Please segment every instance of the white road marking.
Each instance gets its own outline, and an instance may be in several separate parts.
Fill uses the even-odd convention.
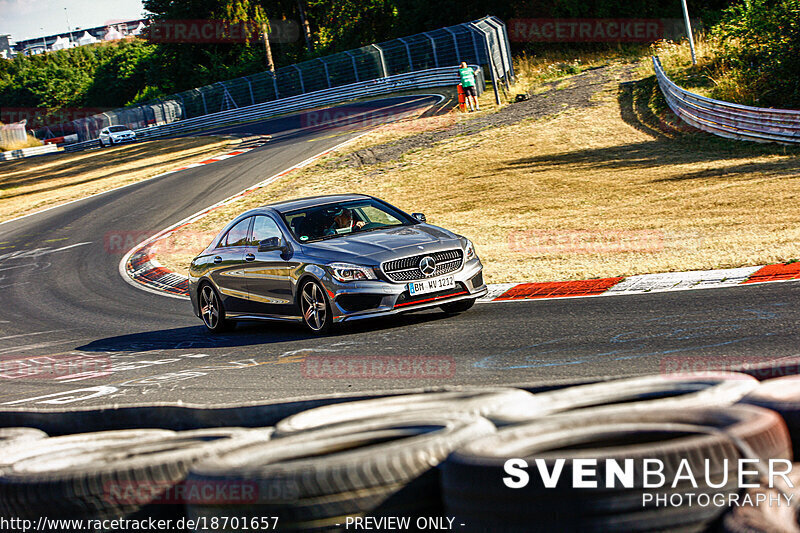
[[[3,337],[0,337],[0,341],[15,338],[40,335],[57,332],[66,331],[61,329],[57,330],[52,330],[37,332],[23,334],[11,335]]]

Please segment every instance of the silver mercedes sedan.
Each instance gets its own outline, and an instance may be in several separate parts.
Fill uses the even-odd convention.
[[[482,265],[470,240],[439,227],[427,224],[422,213],[410,215],[377,198],[350,194],[312,197],[271,204],[245,212],[234,219],[191,264],[189,272],[189,292],[195,313],[212,333],[222,331],[238,320],[273,320],[302,322],[311,332],[324,333],[337,323],[438,307],[450,314],[468,310],[477,299],[488,292],[482,274]]]

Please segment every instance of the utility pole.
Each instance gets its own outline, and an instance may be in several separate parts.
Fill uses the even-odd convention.
[[[682,0],[682,5],[685,22],[686,29],[691,51],[692,62],[693,66],[697,64],[696,58],[695,47],[694,43],[692,30],[688,10],[687,4],[687,0]]]
[[[71,27],[68,15],[68,11],[66,7],[64,8],[68,29],[70,42],[74,41],[73,40],[72,28]]]
[[[42,27],[41,26],[40,30],[42,33],[42,40],[44,49],[43,53],[45,53],[47,52],[47,48],[46,41],[44,34],[44,28]]]

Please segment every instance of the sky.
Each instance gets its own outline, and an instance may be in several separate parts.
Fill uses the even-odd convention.
[[[0,0],[0,34],[10,34],[14,42],[68,31],[67,18],[73,32],[76,27],[88,28],[106,25],[110,23],[142,18],[144,11],[141,0]]]

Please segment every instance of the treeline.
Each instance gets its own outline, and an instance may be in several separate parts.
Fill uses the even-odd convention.
[[[296,21],[301,30],[295,40],[268,43],[273,65],[278,67],[332,53],[479,18],[490,13],[506,20],[517,17],[677,18],[683,16],[679,0],[519,0],[490,4],[481,0],[217,0],[144,0],[144,7],[158,20],[219,20],[263,24],[269,21]],[[10,61],[0,61],[0,107],[115,107],[135,103],[216,82],[267,70],[266,44],[258,37],[246,43],[168,43],[154,44],[139,40],[89,46]],[[798,0],[711,0],[702,2],[694,0],[688,3],[693,17],[701,17],[708,27],[720,22],[731,24],[740,11],[747,6],[797,5]],[[793,21],[785,21],[784,26],[798,24],[796,15]],[[739,32],[735,36],[744,42],[747,38]]]

